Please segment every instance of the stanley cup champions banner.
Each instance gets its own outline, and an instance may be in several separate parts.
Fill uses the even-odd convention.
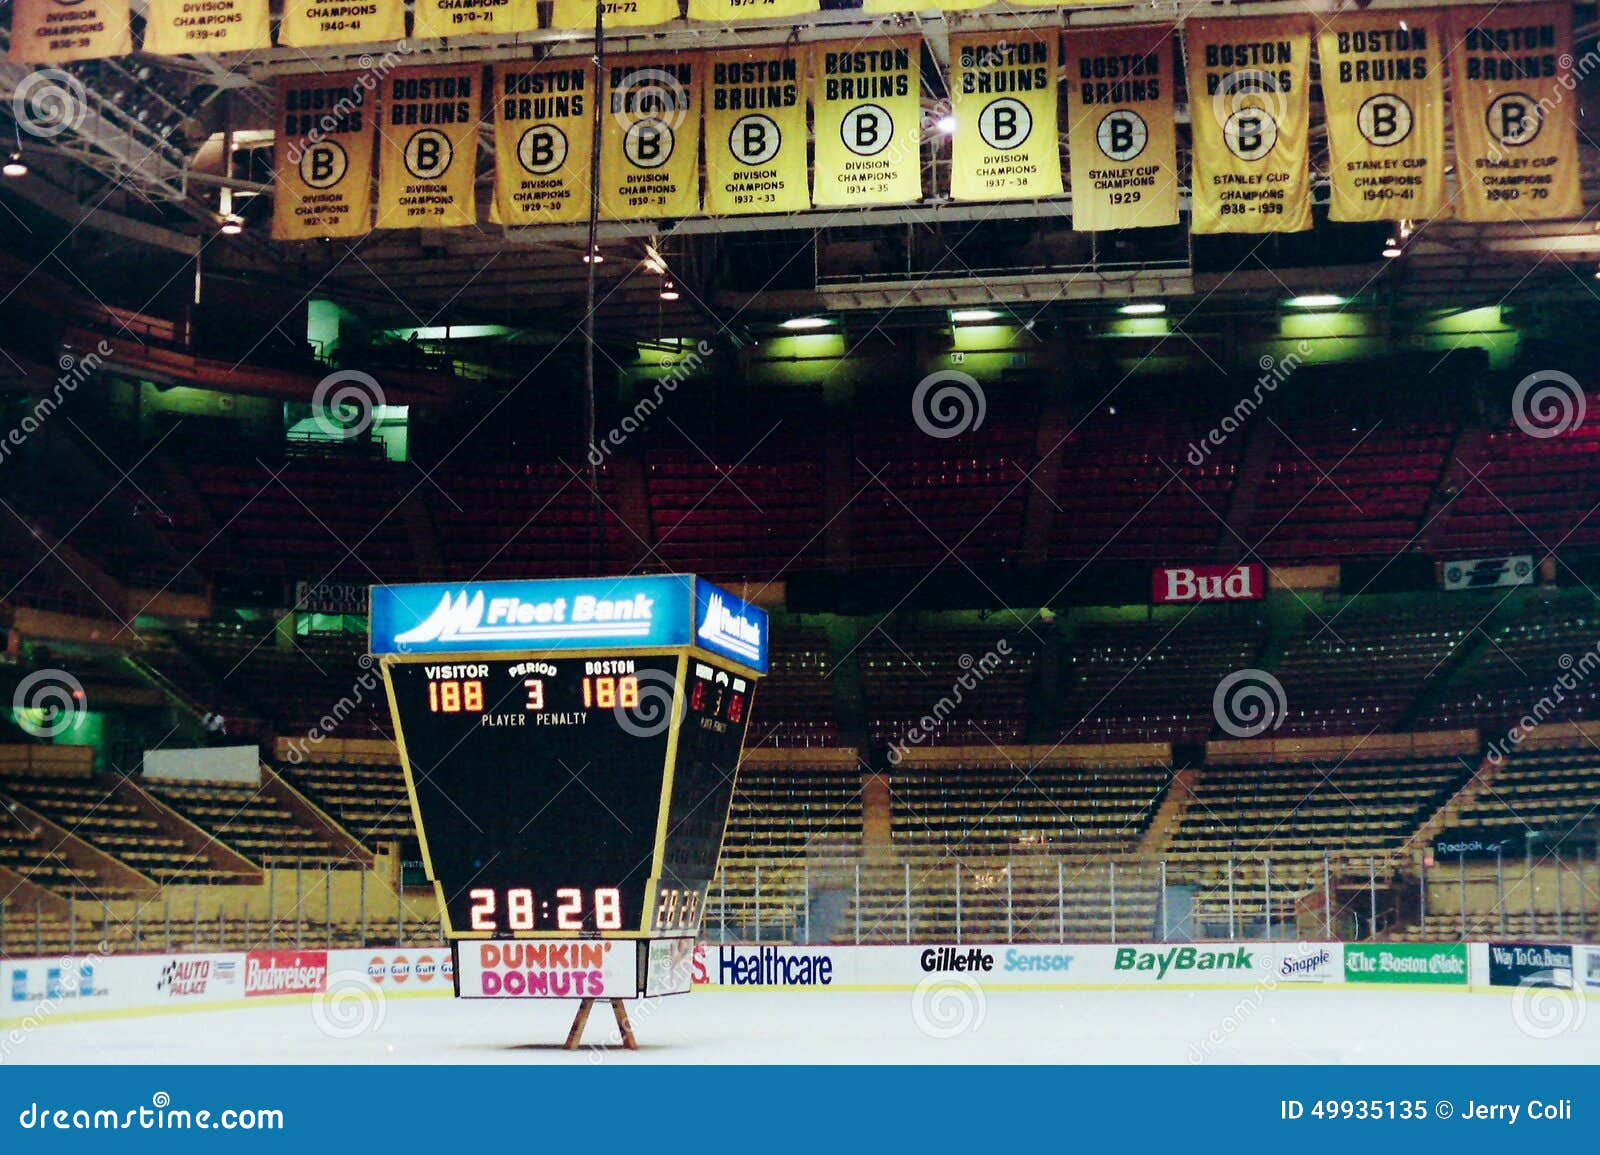
[[[661,56],[633,57],[608,65],[601,147],[601,213],[611,219],[645,219],[696,215],[699,209],[700,56],[691,52]]]
[[[1302,231],[1312,226],[1308,146],[1310,121],[1309,81],[1312,17],[1296,15],[1247,19],[1193,20],[1186,25],[1187,74],[1193,136],[1192,231],[1196,233]]]
[[[814,202],[820,207],[897,204],[921,199],[921,164],[920,39],[910,37],[852,45],[814,45],[812,59],[814,136]]]
[[[477,64],[396,71],[383,81],[380,106],[379,191],[375,228],[439,228],[470,225],[476,223],[475,180],[477,162],[482,70]]]
[[[562,56],[537,63],[521,62],[503,63],[495,66],[495,218],[509,226],[587,221],[590,202],[589,180],[592,149],[593,75],[587,58]]]
[[[13,0],[9,60],[19,63],[60,63],[125,55],[132,52],[129,0]]]
[[[1175,32],[1171,26],[1076,30],[1066,34],[1064,67],[1069,125],[1069,164],[1075,229],[1086,231],[1177,225],[1179,208],[1174,99]]]
[[[272,237],[276,240],[301,240],[326,237],[357,237],[369,232],[376,112],[374,82],[364,76],[308,74],[278,78],[277,87]]]
[[[268,0],[150,0],[142,50],[148,53],[173,55],[257,50],[270,47],[270,13]]]
[[[1565,4],[1450,10],[1450,59],[1460,218],[1471,221],[1509,221],[1574,217],[1583,214],[1575,123],[1576,83],[1573,73],[1571,5]]]
[[[538,30],[537,0],[416,0],[414,7],[414,22],[413,37],[419,39],[484,34],[510,34]]]
[[[279,45],[299,47],[330,46],[400,41],[405,38],[405,0],[285,0],[279,35]]]
[[[805,90],[805,53],[795,47],[781,45],[713,54],[705,59],[703,68],[706,164],[706,212],[719,215],[797,211],[810,208]]]
[[[1330,159],[1330,220],[1352,222],[1434,217],[1444,207],[1444,155],[1443,20],[1437,10],[1403,14],[1369,11],[1336,16],[1320,31],[1318,49]]]
[[[677,19],[679,14],[678,0],[604,0],[604,28],[659,25]],[[554,0],[551,28],[593,31],[595,20],[595,3],[591,0]]]
[[[1057,31],[1053,28],[1036,32],[1026,29],[950,38],[952,106],[956,127],[952,140],[951,193],[955,199],[980,200],[1032,199],[1062,193],[1057,115]]]

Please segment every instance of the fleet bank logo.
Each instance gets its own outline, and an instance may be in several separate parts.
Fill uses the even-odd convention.
[[[763,631],[761,622],[744,613],[735,613],[719,592],[711,592],[708,598],[696,636],[706,646],[745,660],[754,666],[760,666],[763,652]]]
[[[614,639],[628,637],[648,638],[652,628],[654,600],[642,593],[620,598],[598,598],[588,595],[528,602],[514,596],[486,598],[482,589],[470,593],[464,589],[453,595],[445,593],[431,615],[415,628],[393,636],[397,645],[437,642],[476,641],[549,641],[575,639]]]

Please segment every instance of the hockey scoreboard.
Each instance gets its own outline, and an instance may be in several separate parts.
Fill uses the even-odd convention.
[[[457,957],[457,991],[464,997],[584,997],[665,993],[686,989],[690,954],[719,856],[756,682],[768,666],[765,611],[688,574],[619,578],[374,587],[371,605],[371,648],[383,670],[424,863]]]

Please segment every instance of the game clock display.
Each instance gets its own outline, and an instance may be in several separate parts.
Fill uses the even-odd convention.
[[[681,660],[672,654],[535,660],[386,660],[385,667],[429,865],[444,897],[448,932],[469,938],[696,933],[720,846],[754,686],[746,677],[692,656]],[[660,842],[661,874],[651,875]]]

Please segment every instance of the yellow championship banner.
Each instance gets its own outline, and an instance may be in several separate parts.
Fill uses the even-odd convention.
[[[500,63],[495,70],[495,218],[507,226],[587,220],[590,203],[589,177],[592,152],[593,74],[586,57],[564,57],[535,62]]]
[[[1069,162],[1074,229],[1084,231],[1169,226],[1179,223],[1179,207],[1174,100],[1175,29],[1169,25],[1068,31],[1064,38],[1064,69],[1068,114]]]
[[[723,23],[753,19],[791,18],[820,12],[820,0],[688,0],[688,15],[690,19]]]
[[[699,210],[700,57],[696,53],[628,58],[608,65],[601,143],[601,213],[610,219],[645,219],[696,215]]]
[[[805,87],[806,55],[796,47],[780,45],[707,55],[703,63],[706,170],[706,211],[714,216],[795,211],[810,208]]]
[[[1032,199],[1062,193],[1057,107],[1058,101],[1057,77],[1058,31],[1053,28],[1036,32],[1023,29],[950,38],[951,95],[955,129],[952,139],[951,196],[966,200]]]
[[[379,189],[375,228],[444,228],[476,223],[475,181],[479,134],[482,68],[472,65],[395,71],[381,85],[379,133]]]
[[[427,39],[482,34],[509,35],[538,29],[537,0],[416,0],[413,15],[413,39]]]
[[[947,12],[956,11],[968,11],[989,7],[998,0],[864,0],[863,9],[864,13],[915,13],[935,10]],[[1050,3],[1051,7],[1059,7],[1059,3]]]
[[[678,19],[680,12],[679,0],[604,0],[604,22],[607,29],[615,27],[659,25]],[[590,0],[554,0],[551,27],[566,30],[586,30],[592,33],[595,21],[595,4]]]
[[[130,0],[13,0],[9,59],[14,62],[52,64],[125,55],[133,51],[130,21]]]
[[[371,194],[376,118],[376,83],[365,76],[310,74],[280,77],[277,82],[272,237],[276,240],[301,240],[326,237],[358,237],[370,231]]]
[[[1444,21],[1438,11],[1404,12],[1369,11],[1335,16],[1319,32],[1318,48],[1330,158],[1330,220],[1349,222],[1433,217],[1444,207],[1444,111],[1443,60]]]
[[[814,45],[811,65],[814,132],[814,203],[820,207],[897,204],[921,199],[921,161],[920,40],[914,37],[849,45]]]
[[[150,0],[142,48],[147,53],[169,55],[247,51],[271,47],[269,0]]]
[[[404,0],[285,0],[279,32],[279,44],[284,46],[309,47],[380,43],[400,41],[406,38]]]
[[[1576,81],[1573,72],[1571,5],[1551,4],[1449,10],[1452,97],[1460,219],[1471,221],[1512,221],[1574,217],[1583,214],[1575,121]]]
[[[1254,233],[1308,230],[1312,225],[1309,166],[1311,16],[1296,15],[1247,19],[1193,20],[1186,25],[1187,73],[1193,137],[1192,231],[1196,233]]]

